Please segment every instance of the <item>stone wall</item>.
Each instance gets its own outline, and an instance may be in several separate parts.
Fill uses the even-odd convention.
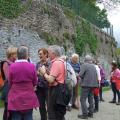
[[[19,47],[21,45],[25,45],[29,47],[31,60],[35,63],[38,61],[38,55],[37,53],[39,48],[43,47],[47,47],[48,46],[46,42],[44,41],[46,40],[41,39],[37,33],[37,32],[29,30],[21,29],[23,28],[18,28],[14,26],[15,27],[10,27],[12,28],[8,30],[8,28],[1,28],[0,33],[0,58],[1,60],[6,58],[6,49],[10,46],[14,46]]]
[[[58,43],[61,47],[66,44],[68,49],[68,55],[71,55],[74,51],[75,53],[74,46],[72,36],[73,35],[75,35],[75,25],[74,21],[71,20],[66,17],[63,11],[60,7],[56,5],[56,6],[49,4],[44,3],[42,0],[33,0],[32,4],[29,10],[24,13],[17,18],[12,20],[10,20],[0,17],[0,59],[4,59],[5,57],[5,52],[7,47],[11,45],[17,46],[21,45],[25,45],[29,46],[31,54],[32,61],[35,62],[39,59],[38,58],[37,52],[40,47],[44,47],[48,46],[46,42],[41,37],[43,33],[48,33],[53,36],[58,38]],[[116,47],[116,43],[114,38],[108,35],[104,32],[93,25],[91,25],[96,34],[98,41],[97,55],[96,57],[103,65],[106,70],[107,74],[107,76],[109,76],[110,70],[110,64],[113,59],[116,59],[115,51]],[[65,33],[69,33],[70,37],[69,41],[65,43],[63,40],[63,34]],[[88,54],[89,53],[89,49],[88,48],[87,53]],[[82,18],[77,19],[80,21],[81,19]]]

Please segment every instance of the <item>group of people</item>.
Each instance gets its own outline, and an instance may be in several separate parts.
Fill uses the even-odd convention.
[[[79,55],[74,53],[70,59],[62,59],[64,58],[61,51],[61,47],[57,45],[53,45],[46,48],[40,48],[38,51],[38,55],[40,60],[34,65],[30,60],[29,50],[27,46],[22,45],[18,48],[14,47],[9,47],[6,52],[7,58],[4,63],[2,68],[4,72],[4,85],[2,91],[1,99],[4,100],[4,107],[3,120],[33,120],[33,109],[39,108],[40,116],[41,120],[65,120],[66,110],[71,111],[72,108],[78,109],[82,109],[82,115],[78,115],[78,118],[82,119],[86,119],[89,117],[93,117],[93,113],[99,111],[99,101],[104,101],[102,97],[102,85],[105,78],[105,73],[99,62],[95,61],[90,55],[85,55],[85,59],[83,64],[81,64],[79,59]],[[66,69],[64,64],[65,60],[69,64],[70,64],[74,71],[76,76],[76,85],[72,88],[71,92],[71,96],[68,106],[56,103],[57,96],[58,92],[58,86],[64,86],[65,82]],[[118,96],[118,100],[117,105],[120,105],[120,86],[119,88],[120,71],[117,67],[116,62],[112,62],[111,82],[112,88],[114,95],[114,97],[111,103],[116,103],[116,93]],[[88,99],[89,106],[87,106],[87,101]],[[81,102],[81,108],[79,107]],[[80,93],[80,98],[78,97]]]

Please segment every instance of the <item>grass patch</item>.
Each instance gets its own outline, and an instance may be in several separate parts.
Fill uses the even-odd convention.
[[[4,102],[0,100],[0,108],[3,108],[4,104]]]
[[[3,108],[4,104],[4,102],[0,100],[0,108]],[[1,97],[1,92],[0,95]]]
[[[106,87],[103,87],[103,92],[109,91],[111,88],[110,86]]]

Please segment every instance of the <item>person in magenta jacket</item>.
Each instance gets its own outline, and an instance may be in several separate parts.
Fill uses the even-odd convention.
[[[27,61],[28,57],[28,48],[24,46],[21,46],[18,50],[17,54],[18,58],[18,59],[15,63],[10,66],[9,73],[9,80],[10,88],[8,96],[8,110],[11,112],[12,116],[12,120],[21,120],[21,116],[24,120],[33,120],[32,115],[33,108],[39,107],[39,103],[36,95],[34,91],[35,87],[37,84],[37,78],[36,69],[34,65],[35,64],[30,63]]]

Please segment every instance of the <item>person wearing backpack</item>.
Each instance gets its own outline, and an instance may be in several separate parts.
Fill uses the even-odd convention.
[[[72,99],[71,103],[73,108],[78,109],[79,109],[80,105],[80,103],[79,98],[80,100],[78,91],[79,87],[79,82],[80,76],[79,78],[80,68],[79,55],[75,53],[74,54],[73,53],[69,62],[73,69],[74,69],[76,76],[77,80],[77,84],[73,87]]]
[[[1,91],[4,85],[4,82],[1,71],[1,60],[0,62],[0,89]]]
[[[95,103],[94,108],[94,113],[98,112],[99,110],[99,93],[101,80],[100,69],[98,65],[97,61],[94,61],[95,66],[97,73],[98,87],[93,89],[94,99],[94,105]]]
[[[65,120],[65,117],[64,117],[66,113],[66,104],[65,106],[64,101],[59,101],[62,100],[63,100],[62,92],[66,92],[67,90],[65,86],[65,68],[64,61],[60,59],[61,55],[61,48],[57,45],[53,45],[49,47],[48,50],[49,59],[51,60],[50,74],[47,74],[46,69],[44,66],[40,67],[39,71],[41,75],[43,75],[45,79],[49,84],[48,102],[48,120]],[[58,98],[62,98],[60,99],[58,101]],[[64,97],[66,97],[65,95]]]
[[[70,64],[66,56],[62,55],[61,58],[62,59],[64,60],[66,72],[66,82],[67,82],[69,87],[71,90],[71,98],[69,103],[67,107],[67,110],[70,111],[72,110],[73,98],[73,89],[76,85],[77,83],[77,79],[76,74],[73,68]]]
[[[8,48],[6,52],[7,60],[3,61],[3,64],[1,70],[4,72],[1,74],[5,74],[2,76],[4,76],[3,80],[4,78],[4,86],[2,90],[2,93],[1,98],[4,102],[4,107],[3,120],[11,120],[11,118],[10,113],[8,117],[8,98],[9,84],[8,85],[9,77],[8,76],[9,72],[9,68],[12,63],[14,63],[17,57],[17,48],[12,46]]]

